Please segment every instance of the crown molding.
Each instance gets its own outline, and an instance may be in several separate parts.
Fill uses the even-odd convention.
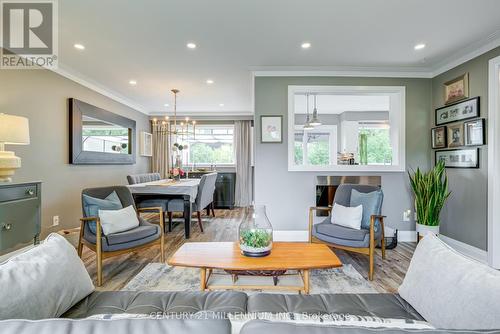
[[[458,52],[440,62],[438,62],[436,66],[433,67],[432,72],[432,77],[435,77],[464,63],[473,59],[491,50],[500,46],[500,29],[487,37],[471,44],[463,48]]]
[[[57,69],[49,69],[52,71],[85,87],[109,98],[113,100],[129,107],[144,114],[148,115],[149,113],[144,107],[127,98],[116,92],[86,77],[82,74],[60,63]]]
[[[318,67],[304,66],[264,66],[262,67],[252,67],[251,70],[254,77],[268,77],[272,76],[283,77],[290,77],[295,76],[299,77],[312,76],[324,77],[325,76],[350,77],[378,77],[401,78],[432,78],[432,72],[426,67],[393,67],[389,68],[385,67],[366,67],[332,66],[322,66]]]

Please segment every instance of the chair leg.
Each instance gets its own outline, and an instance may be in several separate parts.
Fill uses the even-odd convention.
[[[206,211],[207,216],[210,216],[210,206],[207,206]]]
[[[165,230],[164,226],[162,226],[161,225],[160,246],[160,259],[161,263],[164,263],[165,261],[165,249],[164,230]],[[162,222],[162,225],[164,224],[164,214],[162,210],[160,213],[160,222]]]
[[[381,241],[381,248],[382,258],[385,259],[386,257],[386,250],[385,237],[385,233],[383,220],[381,220],[381,225],[380,223],[382,236]]]
[[[371,243],[369,249],[369,280],[371,281],[373,280],[374,272],[374,243]]]
[[[173,214],[172,212],[168,212],[168,232],[172,232],[172,218]]]
[[[213,201],[210,205],[210,206],[212,213],[212,214],[215,219],[215,216],[216,218],[214,209],[214,205]]]
[[[97,250],[96,256],[97,258],[97,285],[98,287],[102,286],[102,280],[103,282],[102,275],[102,252],[100,248],[100,246]]]
[[[197,211],[197,217],[199,226],[202,233],[204,232],[201,218],[201,211]]]
[[[81,259],[83,250],[83,245],[82,241],[84,230],[84,223],[82,222],[81,224],[79,236],[78,246],[77,251],[78,249],[78,255]]]

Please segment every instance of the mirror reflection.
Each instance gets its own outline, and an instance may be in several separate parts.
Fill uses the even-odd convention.
[[[294,98],[294,144],[293,161],[296,166],[362,165],[393,165],[393,151],[391,143],[391,131],[389,114],[390,106],[390,95],[362,95],[318,93],[295,93]]]
[[[82,118],[82,143],[83,151],[107,153],[120,154],[130,154],[130,129],[104,121],[83,115]]]

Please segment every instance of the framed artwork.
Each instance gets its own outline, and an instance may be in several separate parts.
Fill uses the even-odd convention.
[[[444,95],[445,104],[449,104],[455,102],[465,99],[469,97],[469,77],[467,72],[459,77],[444,83]]]
[[[283,116],[279,115],[275,116],[269,116],[261,116],[261,143],[282,143],[283,140],[282,135]]]
[[[473,98],[450,105],[439,108],[435,110],[435,124],[436,126],[472,118],[476,118],[480,116],[479,109],[479,97],[475,97]]]
[[[465,144],[466,146],[485,145],[485,121],[486,120],[482,119],[475,120],[464,122]]]
[[[435,162],[444,161],[447,168],[479,168],[479,148],[467,148],[465,149],[459,149],[447,150],[435,151]]]
[[[431,131],[431,135],[432,149],[446,148],[447,146],[447,131],[446,126],[442,126],[440,127],[432,128]]]
[[[139,152],[141,156],[151,157],[152,155],[152,134],[141,130],[140,135],[140,147]]]
[[[448,131],[448,147],[457,147],[464,146],[464,127],[463,123],[459,123],[457,124],[450,125],[447,127]]]

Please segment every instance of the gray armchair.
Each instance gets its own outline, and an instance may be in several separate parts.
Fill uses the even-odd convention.
[[[160,254],[161,262],[164,262],[164,235],[163,210],[158,207],[144,208],[136,209],[133,198],[128,188],[124,186],[107,187],[84,189],[82,192],[82,204],[83,218],[81,218],[81,226],[78,247],[78,255],[81,257],[84,245],[96,253],[97,269],[97,285],[102,286],[102,263],[103,259],[159,244],[160,244]],[[133,205],[138,213],[140,224],[138,227],[126,231],[105,235],[102,234],[101,226],[99,217],[87,215],[84,201],[83,194],[94,198],[103,199],[115,191],[121,203],[122,207],[126,207]],[[160,226],[149,223],[140,217],[140,211],[155,211],[159,214],[160,222]],[[88,224],[95,223],[95,234]]]
[[[333,202],[350,208],[353,189],[357,191],[360,196],[370,194],[371,205],[363,205],[363,220],[367,220],[365,225],[363,222],[360,230],[349,228],[331,223],[331,215],[319,224],[313,224],[313,219],[314,211],[327,211],[331,214],[332,206],[326,207],[311,207],[309,211],[309,242],[324,243],[331,247],[364,254],[369,256],[369,279],[373,281],[374,267],[374,251],[376,244],[381,243],[382,253],[382,257],[385,259],[384,218],[381,213],[383,198],[383,193],[378,186],[347,184],[342,184],[336,190]]]
[[[215,189],[215,185],[217,177],[217,173],[210,173],[202,176],[200,183],[198,187],[198,191],[196,199],[192,206],[192,211],[197,213],[198,223],[202,233],[203,231],[203,227],[201,219],[201,211],[206,208],[209,215],[210,208],[214,217],[215,217],[215,212],[213,206],[213,198]],[[169,219],[169,229],[172,223],[172,212],[184,212],[184,204],[183,200],[178,199],[174,199],[169,201],[167,210]]]

